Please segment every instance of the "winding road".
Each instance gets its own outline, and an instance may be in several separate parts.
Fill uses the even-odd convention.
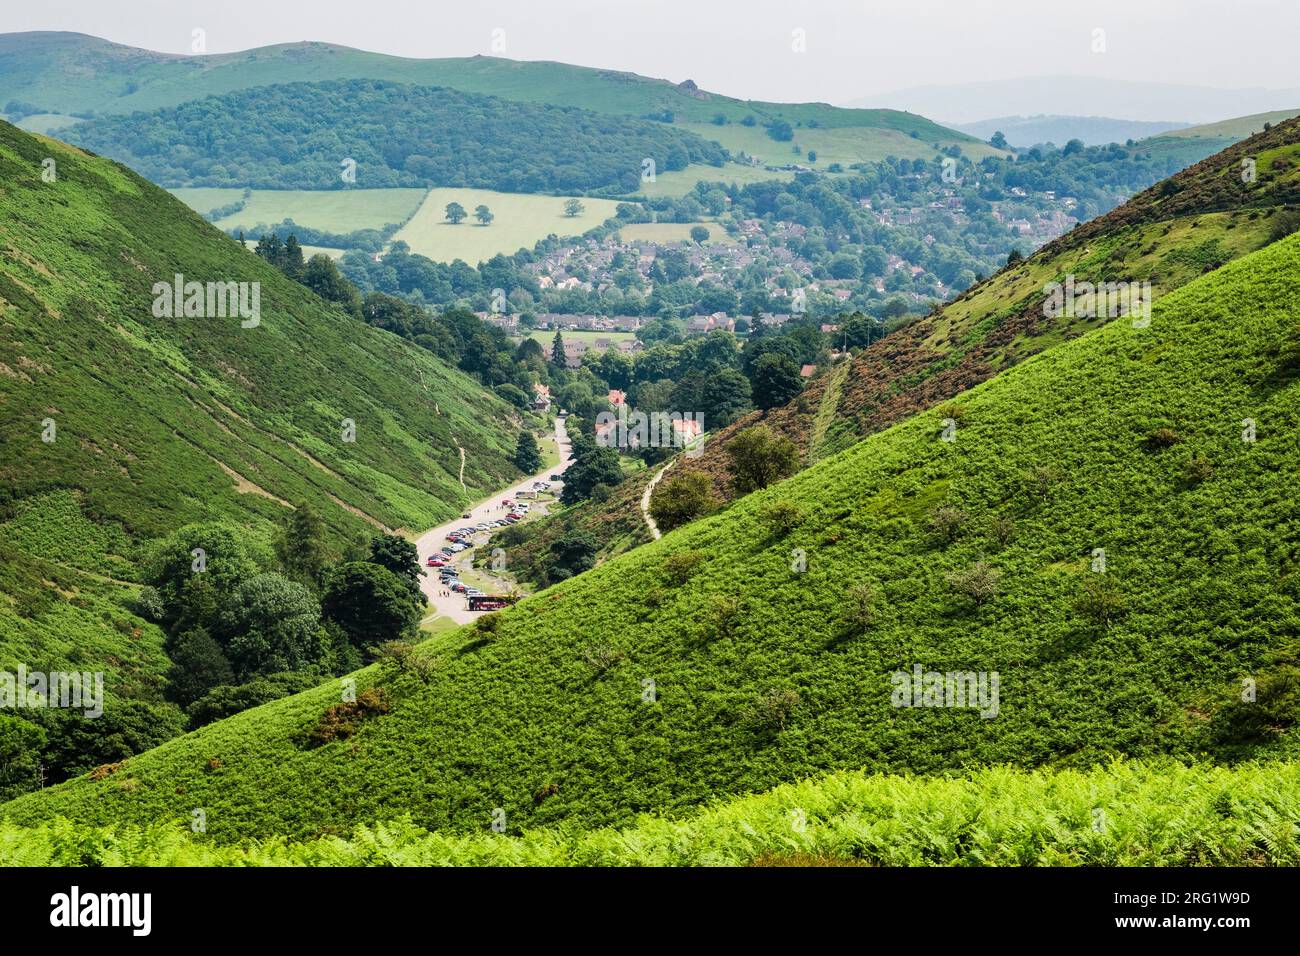
[[[422,533],[415,541],[422,573],[421,587],[431,607],[425,619],[434,615],[448,618],[459,624],[474,620],[478,613],[469,611],[467,599],[461,594],[453,592],[446,594],[437,573],[440,569],[427,567],[428,556],[439,552],[446,542],[446,534],[465,525],[504,517],[507,511],[501,504],[502,499],[513,499],[519,491],[531,489],[534,481],[547,479],[549,475],[563,473],[571,463],[571,447],[563,419],[558,417],[554,421],[556,443],[560,454],[560,463],[499,490],[469,509],[470,518],[459,517]],[[475,547],[454,556],[453,566],[459,569],[471,567],[476,549],[487,541],[490,532],[483,532],[474,536]],[[545,513],[546,502],[533,503],[533,514]]]

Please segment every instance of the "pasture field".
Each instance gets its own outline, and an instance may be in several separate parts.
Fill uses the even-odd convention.
[[[790,171],[771,171],[746,164],[730,163],[720,167],[694,163],[683,170],[659,172],[653,182],[643,182],[633,195],[650,199],[666,197],[677,198],[688,194],[698,182],[721,182],[740,185],[777,180],[782,181],[792,181],[794,174]]]
[[[378,229],[390,223],[401,223],[416,210],[425,192],[417,188],[391,188],[386,189],[312,190],[254,190],[242,211],[218,220],[216,225],[223,230],[239,228],[251,230],[259,224],[273,225],[288,218],[303,226],[335,233],[348,233],[363,229]],[[241,188],[178,188],[170,190],[175,196],[202,215],[216,208],[238,201],[244,195]]]
[[[734,245],[738,241],[728,234],[722,224],[716,220],[692,223],[637,223],[621,227],[619,231],[624,241],[628,243],[643,240],[661,243],[676,242],[694,242],[689,233],[695,226],[703,226],[711,233],[705,245]]]
[[[561,336],[565,342],[584,342],[590,347],[594,347],[597,339],[607,338],[613,341],[616,345],[621,341],[635,339],[635,334],[630,332],[579,330],[561,330]],[[549,350],[554,339],[555,330],[533,330],[529,336],[540,343]]]
[[[742,151],[767,163],[777,165],[796,163],[823,170],[835,161],[847,167],[851,163],[880,161],[889,156],[927,159],[935,155],[934,141],[924,137],[917,139],[900,130],[862,127],[814,128],[794,128],[794,141],[776,142],[761,125],[746,126],[736,122],[721,126],[705,122],[678,122],[679,126],[722,145],[735,154]],[[960,145],[965,155],[976,162],[987,156],[1004,155],[985,143],[961,141]],[[817,153],[817,162],[811,164],[806,160],[809,149]],[[801,147],[797,157],[791,149],[794,142]],[[937,140],[945,147],[953,140]]]
[[[430,189],[424,202],[411,220],[393,238],[408,243],[412,251],[437,261],[448,262],[459,259],[474,265],[499,253],[512,254],[523,248],[529,248],[548,235],[576,236],[598,225],[614,214],[619,201],[579,197],[586,208],[580,215],[571,218],[564,215],[564,203],[570,197],[533,194],[506,193],[490,190],[459,188]],[[445,220],[445,206],[454,201],[460,203],[470,215],[457,226]],[[490,226],[481,226],[472,217],[479,203],[487,206],[496,217]]]

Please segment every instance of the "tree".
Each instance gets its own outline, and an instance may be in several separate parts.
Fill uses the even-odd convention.
[[[275,573],[263,573],[255,576],[241,585],[227,600],[221,616],[220,630],[225,639],[225,653],[240,680],[257,674],[304,670],[320,662],[324,652],[320,632],[320,606],[316,599],[305,587]]]
[[[560,368],[564,368],[566,364],[565,345],[561,333],[557,330],[552,340],[551,359],[552,363]]]
[[[561,499],[564,504],[571,504],[589,497],[594,487],[599,484],[616,485],[622,481],[623,475],[618,453],[611,447],[595,446],[577,458],[565,472]]]
[[[720,503],[713,491],[712,481],[708,475],[696,472],[678,476],[657,486],[650,502],[650,513],[660,531],[667,532],[715,511]]]
[[[23,718],[0,715],[0,801],[5,801],[40,788],[41,754],[47,742],[46,732],[38,725]]]
[[[1003,132],[999,130],[995,132],[989,142],[991,146],[998,149],[1005,150],[1011,149]]]
[[[463,206],[457,202],[453,201],[445,206],[445,218],[453,224],[458,224],[466,218],[467,213]]]
[[[300,282],[323,299],[339,304],[345,311],[357,317],[361,317],[361,299],[355,287],[342,276],[333,260],[323,254],[316,254],[308,261]]]
[[[172,663],[168,671],[168,696],[184,708],[209,692],[212,688],[234,682],[234,671],[221,647],[205,628],[195,628],[179,634],[170,644],[167,651]]]
[[[793,140],[793,129],[789,122],[781,119],[773,120],[766,124],[767,133],[774,140],[780,142],[787,142]]]
[[[710,231],[704,226],[697,225],[692,227],[689,234],[692,240],[701,245],[710,238]]]
[[[799,365],[792,358],[776,353],[770,353],[762,356],[754,363],[750,379],[754,404],[759,408],[765,410],[784,405],[798,395],[803,388]]]
[[[986,562],[981,560],[965,570],[947,575],[948,582],[955,590],[971,599],[978,609],[998,594],[1001,573]]]
[[[476,207],[474,215],[481,225],[486,226],[490,224],[494,219],[494,215],[485,204],[481,204]]]
[[[215,622],[223,596],[235,591],[241,583],[257,573],[258,568],[245,547],[246,536],[240,531],[224,524],[213,522],[186,525],[169,537],[151,557],[146,574],[148,580],[161,595],[164,612],[161,624],[172,633],[194,626],[205,626]]]
[[[1008,254],[1006,261],[1006,265],[1009,266],[1015,265],[1023,260],[1023,254],[1018,249],[1013,247]]]
[[[322,610],[325,616],[343,629],[354,646],[361,648],[372,647],[391,640],[403,639],[413,634],[424,606],[424,601],[415,599],[405,581],[386,568],[369,562],[352,562],[338,567],[322,598]]]
[[[733,488],[738,495],[744,495],[787,477],[797,470],[799,461],[797,448],[789,439],[774,433],[765,426],[760,425],[742,430],[727,443],[724,450],[731,459]]]
[[[564,216],[571,218],[576,217],[585,211],[585,206],[578,198],[568,198],[564,204]]]
[[[523,430],[519,435],[513,460],[517,468],[526,474],[532,474],[538,471],[542,466],[543,461],[538,444],[531,431]]]
[[[325,527],[319,516],[309,506],[301,505],[292,511],[282,525],[274,546],[279,563],[289,578],[317,589],[321,583],[327,561],[324,539]]]
[[[705,411],[707,428],[713,430],[730,424],[751,408],[751,387],[748,379],[736,368],[722,368],[706,378],[702,391],[702,407]]]
[[[401,536],[384,534],[372,539],[367,560],[388,570],[404,581],[414,596],[422,603],[420,584],[421,571],[419,565],[418,553],[414,544]]]
[[[589,532],[580,529],[569,531],[550,545],[552,561],[548,571],[548,576],[551,581],[560,581],[594,567],[598,548],[595,539]]]

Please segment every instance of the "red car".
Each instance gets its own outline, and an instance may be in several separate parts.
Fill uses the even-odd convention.
[[[513,519],[518,520],[522,519],[523,515],[516,512],[512,512],[506,515],[507,519]]]
[[[427,562],[427,567],[441,567],[445,566],[445,562],[435,557],[431,556]]]

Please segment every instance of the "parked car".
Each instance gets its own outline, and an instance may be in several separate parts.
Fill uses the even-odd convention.
[[[444,566],[444,562],[435,556],[430,556],[427,560],[427,567],[440,567]]]
[[[461,582],[458,581],[451,585],[451,588],[453,591],[462,593],[468,590],[467,586]]]
[[[468,587],[464,593],[466,597],[470,597],[483,596],[485,592],[473,587]]]
[[[462,518],[464,519],[468,519],[472,516],[470,512],[466,512],[462,514]]]

